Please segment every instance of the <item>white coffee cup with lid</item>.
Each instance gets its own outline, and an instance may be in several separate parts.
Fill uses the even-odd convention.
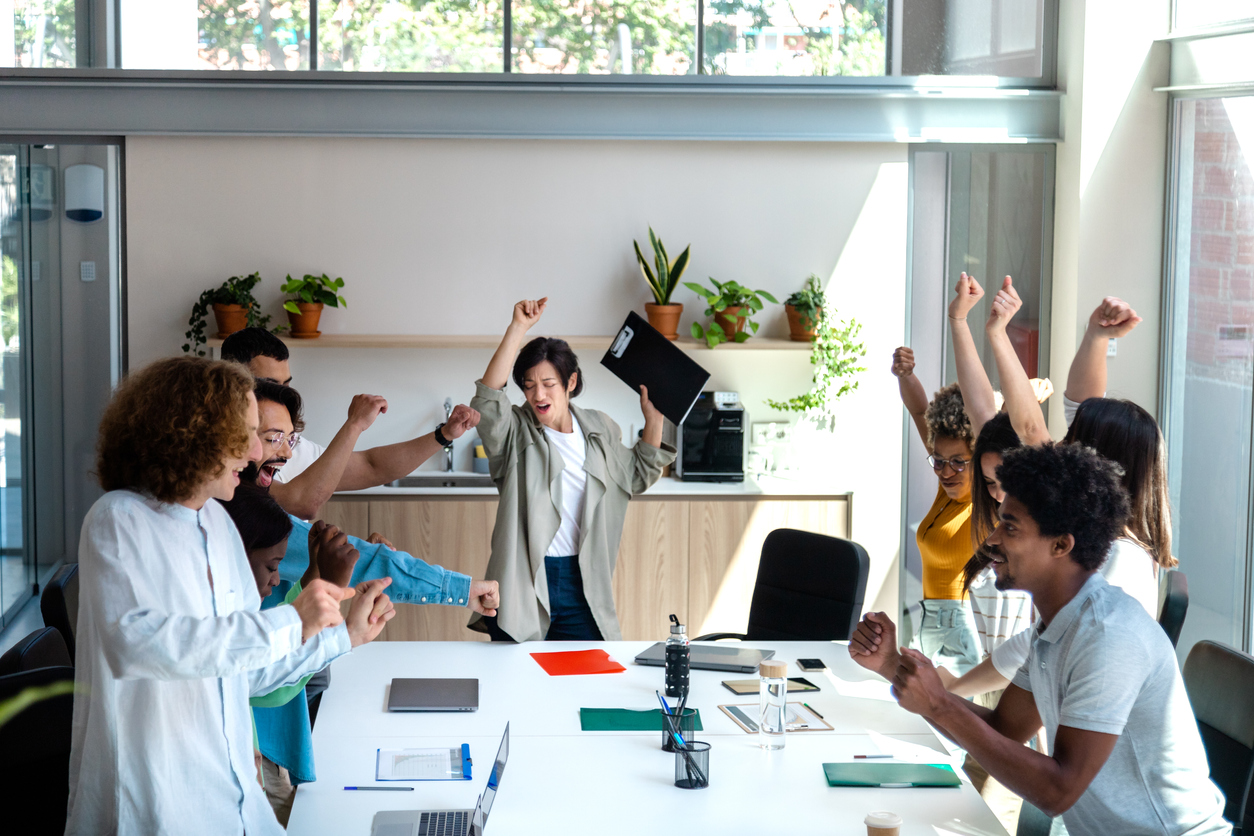
[[[891,812],[871,812],[865,818],[864,823],[866,824],[868,836],[899,836],[903,820],[898,814]]]

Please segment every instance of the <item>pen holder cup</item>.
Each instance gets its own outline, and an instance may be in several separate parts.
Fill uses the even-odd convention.
[[[709,786],[709,759],[710,743],[688,740],[684,748],[676,745],[675,758],[675,786],[684,789],[703,789]]]
[[[674,752],[679,748],[671,733],[672,725],[685,741],[691,741],[695,736],[695,720],[698,710],[694,708],[685,708],[682,717],[672,714],[669,723],[666,716],[662,716],[663,729],[662,738],[662,750],[668,752]]]

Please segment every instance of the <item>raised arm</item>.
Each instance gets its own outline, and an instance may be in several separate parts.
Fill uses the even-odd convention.
[[[1124,337],[1134,329],[1142,320],[1126,302],[1115,297],[1105,297],[1090,316],[1087,329],[1070,367],[1064,396],[1068,399],[1079,404],[1090,397],[1103,397],[1107,390],[1107,352],[1110,339]]]
[[[432,456],[444,449],[432,432],[420,437],[403,442],[371,448],[352,454],[336,489],[341,491],[356,490],[383,485],[407,475]],[[480,416],[477,411],[465,405],[457,405],[440,431],[445,438],[451,441],[461,437],[465,432],[478,424]]]
[[[1014,288],[1011,277],[1007,276],[993,300],[986,325],[986,332],[997,366],[1006,408],[1014,430],[1024,445],[1042,444],[1051,440],[1047,430],[1044,416],[1034,390],[1005,331],[1009,321],[1022,306],[1022,302]]]
[[[966,317],[984,295],[984,291],[974,278],[962,272],[955,291],[955,297],[950,303],[948,316],[954,349],[958,382],[963,396],[964,408],[970,420],[974,437],[978,437],[982,426],[997,413],[994,391],[975,346]]]
[[[271,494],[288,513],[303,519],[311,519],[335,491],[353,489],[339,486],[354,454],[354,448],[360,435],[371,426],[379,415],[387,411],[387,401],[378,395],[358,394],[352,399],[348,412],[348,418],[326,449],[307,469],[286,483],[274,482],[271,486]]]
[[[904,346],[894,350],[892,372],[899,380],[899,390],[902,401],[911,416],[925,447],[932,453],[928,441],[928,432],[925,417],[928,404],[928,399],[924,387],[914,374],[915,361],[912,349]]]
[[[494,389],[502,389],[507,385],[513,365],[527,332],[539,319],[547,305],[547,296],[537,300],[522,300],[514,306],[512,319],[499,346],[491,359],[482,379],[485,385]]]

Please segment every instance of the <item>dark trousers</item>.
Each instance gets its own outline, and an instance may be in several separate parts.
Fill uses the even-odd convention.
[[[602,637],[584,594],[581,572],[578,563],[578,556],[560,557],[545,557],[545,563],[550,609],[550,627],[545,637],[547,641],[601,641]],[[499,627],[496,616],[483,618],[492,641],[515,641]]]

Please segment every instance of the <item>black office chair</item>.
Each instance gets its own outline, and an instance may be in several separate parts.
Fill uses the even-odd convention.
[[[1174,647],[1176,646],[1185,620],[1189,603],[1187,578],[1184,573],[1178,570],[1167,570],[1162,582],[1164,589],[1164,596],[1161,611],[1158,620]]]
[[[1207,755],[1211,778],[1224,794],[1226,801],[1224,816],[1234,827],[1234,833],[1254,833],[1254,804],[1250,804],[1251,782],[1254,778],[1254,657],[1213,641],[1200,641],[1191,650],[1181,672]]]
[[[792,529],[778,529],[771,532],[764,542],[749,615],[746,633],[715,633],[696,637],[695,641],[712,641],[722,639],[804,641],[848,640],[861,616],[869,568],[869,557],[865,549],[853,541]]]
[[[65,830],[69,790],[68,779],[73,708],[73,694],[67,693],[36,701],[0,727],[0,751],[5,754],[0,760],[0,807],[14,817],[22,810],[20,832],[37,836],[61,836]],[[0,704],[30,688],[45,686],[74,679],[74,669],[66,666],[40,668],[0,677]]]
[[[73,667],[72,660],[59,631],[51,627],[45,627],[26,636],[0,656],[0,676],[49,667]]]
[[[1052,825],[1052,818],[1028,801],[1024,801],[1021,808],[1015,834],[1019,836],[1049,836]]]
[[[56,628],[62,635],[72,661],[75,657],[75,637],[78,608],[78,563],[68,563],[60,568],[46,586],[41,596],[40,607],[43,620],[45,625]]]

